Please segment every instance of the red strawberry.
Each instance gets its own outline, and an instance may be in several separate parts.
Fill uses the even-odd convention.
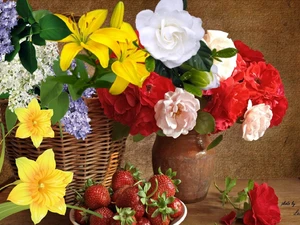
[[[116,207],[117,212],[113,217],[111,220],[111,221],[110,225],[136,225],[136,219],[134,215],[135,213],[136,212],[129,207],[121,208]]]
[[[169,225],[170,223],[170,218],[167,216],[163,216],[163,214],[161,214],[161,213],[157,211],[157,207],[150,207],[148,208],[148,212],[147,216],[151,224],[152,225]]]
[[[115,191],[120,188],[126,185],[132,186],[135,182],[140,180],[140,172],[132,165],[128,163],[127,162],[125,166],[123,169],[116,171],[113,175],[112,180],[112,184],[111,184],[113,191]]]
[[[84,200],[86,205],[89,209],[94,210],[101,207],[105,207],[109,205],[111,200],[109,192],[107,188],[100,184],[96,184],[89,187],[85,190],[84,196]]]
[[[147,191],[147,195],[154,199],[157,199],[159,195],[160,197],[164,192],[166,193],[166,197],[169,197],[174,196],[177,190],[177,189],[176,185],[180,183],[180,180],[172,180],[172,177],[176,175],[176,172],[172,172],[171,168],[167,170],[166,175],[161,172],[160,167],[158,173],[160,174],[154,175],[149,179],[149,181],[151,184],[151,186],[148,192]]]
[[[142,219],[141,217],[139,221],[138,219],[137,225],[151,225],[150,221],[146,218],[144,217],[142,217]]]
[[[145,212],[145,206],[139,201],[138,203],[130,207],[132,207],[132,208],[135,212],[135,218],[138,220],[144,216]]]
[[[172,203],[168,204],[168,207],[172,208],[175,211],[174,214],[170,214],[171,218],[175,218],[180,217],[183,213],[184,208],[181,201],[177,198],[175,197],[174,201]]]
[[[102,215],[102,218],[98,217],[99,216],[91,215],[90,218],[90,225],[110,225],[110,222],[114,214],[111,210],[106,207],[102,207],[97,209],[94,211]]]
[[[129,186],[131,187],[127,187],[122,193],[120,197],[116,199],[116,206],[119,207],[123,208],[124,207],[131,207],[139,203],[140,199],[138,195],[138,187],[136,186]]]
[[[88,218],[89,220],[88,214],[82,211],[83,210],[75,209],[74,212],[74,218],[77,223],[81,225],[87,225],[88,223]],[[88,207],[80,206],[86,208]]]
[[[115,203],[117,199],[121,196],[124,190],[130,186],[126,185],[116,190],[111,197],[111,201]]]

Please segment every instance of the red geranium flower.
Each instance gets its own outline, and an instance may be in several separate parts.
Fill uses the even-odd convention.
[[[236,216],[236,212],[235,211],[231,211],[231,212],[220,219],[220,223],[221,222],[227,225],[231,225],[235,220]]]
[[[279,223],[281,219],[280,212],[278,204],[278,199],[273,188],[268,186],[266,183],[259,185],[256,182],[254,185],[254,189],[249,191],[248,195],[249,195],[251,205],[252,209],[245,212],[243,220],[243,223],[247,225],[275,225]]]
[[[244,61],[249,62],[256,62],[265,61],[264,58],[264,56],[260,51],[254,50],[249,47],[241,41],[240,40],[236,40],[235,42],[234,40],[234,44],[238,51],[238,52],[242,57]]]

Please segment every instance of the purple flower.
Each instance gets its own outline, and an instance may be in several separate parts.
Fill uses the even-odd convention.
[[[15,26],[17,25],[17,16],[18,18],[17,12],[15,8],[16,7],[16,3],[12,1],[9,1],[3,2],[3,0],[0,0],[0,61],[4,55],[9,53],[13,51],[14,49],[13,45],[11,43],[11,29]]]

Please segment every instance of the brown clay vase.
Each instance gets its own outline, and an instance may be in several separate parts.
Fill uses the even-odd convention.
[[[179,192],[175,195],[185,203],[191,203],[203,200],[206,196],[212,180],[213,176],[215,156],[215,150],[213,149],[206,151],[206,148],[210,142],[208,135],[201,135],[193,131],[186,135],[182,135],[175,139],[171,137],[157,136],[156,137],[152,150],[152,161],[154,173],[157,173],[159,167],[161,167],[161,171],[164,172],[169,168],[177,172],[176,178],[181,180],[181,184],[178,185]]]

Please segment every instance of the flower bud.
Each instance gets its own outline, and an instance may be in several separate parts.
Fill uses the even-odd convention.
[[[119,1],[115,7],[113,11],[112,16],[110,22],[110,26],[116,28],[120,28],[123,22],[124,12],[124,3],[121,1]]]
[[[216,76],[216,75],[211,72],[204,71],[200,71],[195,69],[192,69],[183,74],[183,78],[184,80],[188,80],[190,82],[195,86],[200,88],[204,90],[208,90],[209,89],[218,87],[220,85],[219,81]]]

